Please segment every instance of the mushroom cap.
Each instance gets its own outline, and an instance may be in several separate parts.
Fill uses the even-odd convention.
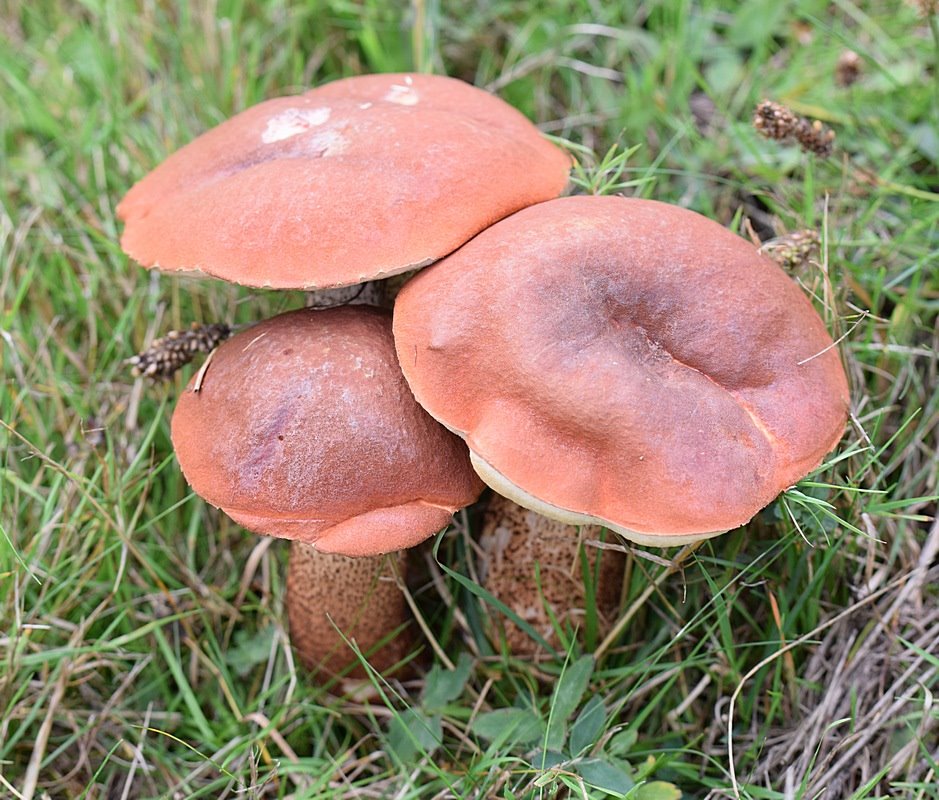
[[[743,239],[698,214],[659,202],[610,197],[569,197],[528,208],[495,225],[405,286],[396,302],[394,328],[400,363],[418,402],[447,427],[465,437],[478,472],[495,490],[532,509],[572,524],[600,523],[641,544],[682,545],[744,524],[780,492],[817,466],[843,434],[849,400],[845,373],[823,323],[801,290],[774,264]]]
[[[116,210],[126,225],[120,242],[125,252],[145,266],[169,270],[198,270],[226,280],[255,287],[312,289],[354,284],[423,266],[451,252],[481,230],[518,209],[561,194],[572,162],[564,152],[547,141],[527,118],[500,99],[459,80],[420,74],[384,74],[341,79],[296,96],[276,98],[254,106],[212,129],[175,153],[130,190]]]
[[[483,487],[471,468],[464,443],[436,423],[415,402],[396,362],[389,312],[361,305],[318,311],[305,309],[279,315],[238,334],[219,347],[205,370],[199,391],[194,390],[195,377],[179,399],[172,421],[172,441],[185,477],[198,494],[253,532],[308,542],[322,551],[351,556],[375,555],[413,546],[448,525],[454,511],[476,500]]]

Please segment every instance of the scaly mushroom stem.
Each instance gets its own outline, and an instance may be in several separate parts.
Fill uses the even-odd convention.
[[[379,672],[385,672],[406,657],[414,642],[414,631],[406,601],[395,579],[395,568],[403,577],[406,567],[406,551],[383,556],[353,558],[321,552],[312,546],[293,541],[287,580],[287,608],[290,626],[290,638],[302,663],[307,669],[333,675],[345,674],[349,678],[366,678],[366,673],[348,642],[354,642],[367,661]]]
[[[552,646],[560,644],[551,616],[564,628],[584,628],[588,623],[588,597],[580,548],[585,547],[587,566],[595,577],[593,602],[596,616],[596,638],[604,637],[615,620],[622,584],[625,561],[624,553],[586,545],[584,539],[601,539],[602,529],[597,526],[577,527],[549,519],[498,495],[493,495],[485,514],[480,543],[481,552],[480,577],[487,590],[531,626]],[[531,657],[539,651],[538,643],[507,618],[503,621],[506,643],[512,654]]]
[[[358,284],[324,289],[311,290],[305,293],[305,304],[307,308],[323,309],[346,305],[370,305],[390,309],[393,304],[393,299],[389,299],[386,294],[385,280],[374,280]]]
[[[391,310],[397,295],[404,285],[419,270],[409,270],[383,279],[368,281],[360,284],[307,291],[305,306],[311,308],[322,309],[346,305],[370,305]]]

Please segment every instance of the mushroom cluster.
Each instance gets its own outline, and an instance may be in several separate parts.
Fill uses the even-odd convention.
[[[514,108],[483,91],[451,78],[391,73],[339,80],[295,97],[277,98],[250,108],[184,146],[133,187],[118,206],[124,250],[146,267],[202,273],[253,287],[309,289],[345,287],[406,272],[438,260],[494,222],[528,205],[557,196],[566,186],[571,161]],[[173,416],[172,439],[183,472],[194,491],[251,531],[293,540],[287,599],[292,639],[305,665],[331,675],[347,672],[357,659],[344,640],[352,638],[377,668],[391,667],[405,657],[408,617],[398,583],[405,579],[406,561],[381,557],[413,546],[448,525],[454,511],[476,500],[483,486],[470,467],[467,448],[417,405],[396,362],[389,312],[362,305],[287,313],[243,331],[219,347],[181,395]]]
[[[408,641],[401,597],[389,591],[384,554],[412,546],[446,525],[454,510],[474,501],[485,484],[531,512],[501,501],[488,512],[482,541],[490,589],[546,637],[545,617],[577,624],[578,612],[544,613],[545,604],[587,600],[575,587],[584,564],[595,574],[593,614],[603,625],[615,612],[622,558],[577,555],[575,526],[601,526],[640,544],[659,546],[692,543],[744,524],[780,492],[818,466],[842,435],[849,403],[845,373],[825,326],[799,287],[750,244],[698,214],[661,203],[614,197],[557,197],[565,188],[570,161],[513,108],[457,80],[420,75],[378,75],[337,81],[297,97],[267,101],[237,116],[182,149],[132,189],[117,210],[126,223],[122,246],[146,266],[203,272],[252,286],[311,289],[350,285],[424,267],[400,292],[392,313],[364,307],[288,313],[243,332],[217,350],[207,371],[191,382],[173,415],[173,442],[185,475],[196,492],[253,531],[297,540],[289,577],[291,635],[306,664],[337,674],[351,663],[342,635],[352,637],[384,667],[403,659]],[[332,607],[343,573],[357,589],[349,610]],[[521,556],[541,562],[541,581],[511,560]],[[374,564],[327,559],[323,554],[374,559]],[[524,651],[519,633],[506,626],[507,642]],[[378,625],[376,608],[394,612]],[[562,557],[547,542],[563,542]],[[406,630],[389,643],[388,630]]]

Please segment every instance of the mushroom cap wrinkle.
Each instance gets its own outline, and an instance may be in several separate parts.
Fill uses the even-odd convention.
[[[384,74],[349,78],[329,83],[300,95],[269,100],[249,108],[178,150],[130,190],[116,210],[126,227],[120,242],[125,252],[145,266],[169,270],[198,270],[233,282],[258,287],[313,289],[355,284],[421,267],[451,252],[483,228],[521,208],[559,195],[566,186],[571,160],[563,151],[546,140],[527,118],[499,98],[456,79],[418,74]]]
[[[495,489],[523,505],[572,524],[602,524],[639,543],[666,545],[692,542],[742,525],[786,488],[818,466],[842,436],[849,402],[845,373],[822,320],[797,285],[745,240],[696,213],[658,202],[614,197],[571,197],[539,204],[501,221],[407,284],[395,304],[394,333],[402,368],[417,399],[436,419],[466,439],[479,474]]]
[[[349,556],[376,555],[413,546],[448,525],[454,511],[474,501],[484,487],[471,469],[465,444],[439,425],[417,405],[400,371],[393,347],[390,312],[363,305],[321,310],[305,309],[278,315],[232,337],[215,351],[196,392],[194,379],[179,399],[172,421],[173,445],[186,479],[197,493],[247,528],[259,533],[304,541],[324,551]]]

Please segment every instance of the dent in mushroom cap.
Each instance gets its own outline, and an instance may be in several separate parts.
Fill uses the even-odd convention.
[[[407,284],[395,305],[395,337],[404,372],[419,402],[447,427],[463,435],[477,458],[525,496],[615,528],[629,538],[689,541],[742,525],[781,491],[814,468],[841,437],[849,402],[845,375],[822,321],[797,286],[750,244],[700,215],[662,203],[607,197],[573,197],[539,204],[500,222]]]
[[[566,185],[571,159],[547,141],[521,113],[497,98],[460,81],[437,76],[389,74],[343,79],[296,96],[274,99],[249,108],[179,150],[131,189],[118,207],[118,215],[126,224],[121,243],[126,252],[145,266],[171,270],[196,270],[245,285],[280,288],[320,288],[354,284],[423,266],[448,253],[488,225],[522,207],[559,195]]]
[[[357,306],[318,311],[306,309],[277,316],[233,337],[216,351],[197,393],[191,384],[180,398],[172,422],[173,444],[185,476],[197,493],[255,532],[315,543],[320,550],[353,556],[378,554],[412,546],[446,526],[455,510],[475,500],[483,486],[470,467],[466,445],[440,426],[416,404],[398,366],[392,341],[390,313],[369,307]]]

